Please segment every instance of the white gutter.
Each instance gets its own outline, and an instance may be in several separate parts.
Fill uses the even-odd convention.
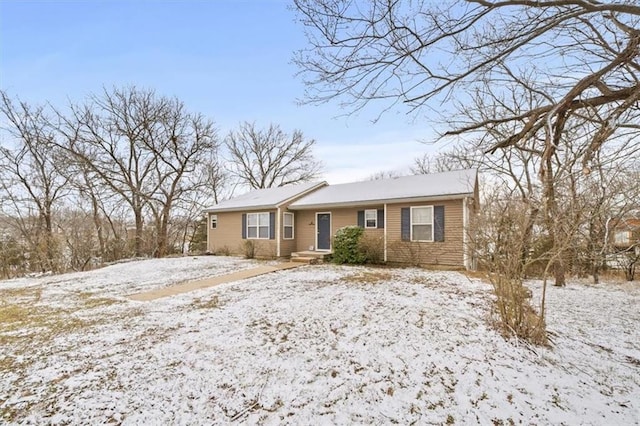
[[[383,208],[384,210],[384,262],[387,262],[387,212],[387,204],[385,203]]]
[[[281,254],[280,233],[280,220],[281,212],[280,207],[277,208],[276,225],[276,230],[275,234],[276,240],[276,257],[279,258]]]

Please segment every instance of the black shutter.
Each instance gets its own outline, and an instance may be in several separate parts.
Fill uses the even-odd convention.
[[[444,237],[445,215],[444,206],[434,206],[434,240],[437,242],[444,242]]]
[[[269,215],[269,225],[270,233],[269,238],[271,239],[275,239],[275,214],[274,212],[270,212]]]
[[[401,237],[403,241],[409,241],[411,236],[410,229],[410,208],[401,208]]]
[[[378,209],[377,212],[377,228],[379,229],[383,229],[384,227],[384,209]]]
[[[246,239],[247,237],[247,215],[243,213],[242,216],[242,239]]]
[[[365,227],[364,216],[364,212],[365,211],[361,210],[357,212],[357,226],[363,228]]]

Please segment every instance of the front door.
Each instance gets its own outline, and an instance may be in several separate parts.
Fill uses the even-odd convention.
[[[331,248],[331,213],[317,213],[316,221],[317,231],[317,250],[324,250],[329,251]]]

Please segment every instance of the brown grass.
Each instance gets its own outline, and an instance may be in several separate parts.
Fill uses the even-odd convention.
[[[41,300],[42,292],[42,286],[31,286],[33,287],[16,288],[12,288],[0,290],[0,300],[5,300],[16,299],[27,302],[36,303]]]
[[[18,339],[23,339],[28,336],[30,339],[47,340],[61,334],[74,332],[92,325],[95,321],[84,320],[74,317],[70,311],[42,306],[5,303],[0,304],[0,345],[7,344]]]
[[[460,272],[469,278],[485,280],[486,282],[488,279],[488,273],[485,271],[477,270],[473,271],[469,270],[465,270]]]
[[[31,367],[49,356],[50,349],[59,338],[84,333],[88,333],[87,329],[103,323],[134,317],[144,313],[141,308],[119,309],[106,315],[91,309],[126,303],[122,300],[102,296],[98,293],[88,292],[73,292],[66,295],[64,305],[46,304],[46,294],[43,302],[43,286],[33,286],[0,290],[0,364],[0,377],[8,373],[15,375],[12,381],[16,384],[21,383]],[[17,421],[27,413],[36,402],[0,407],[0,423]],[[47,391],[54,394],[56,386],[55,380]],[[70,344],[67,340],[63,342],[65,348]],[[0,406],[4,402],[0,395]]]
[[[77,292],[76,294],[83,303],[81,307],[89,309],[98,307],[102,307],[109,306],[115,304],[122,303],[122,301],[114,298],[103,297],[99,296],[92,292]]]
[[[375,283],[382,281],[387,281],[392,280],[393,276],[390,272],[383,270],[378,271],[365,271],[344,277],[343,280],[347,282],[356,283],[366,283],[370,284]]]
[[[205,299],[206,298],[201,298],[195,299],[191,305],[196,309],[213,309],[218,308],[219,304],[219,299],[217,295],[214,295],[209,298]]]
[[[81,310],[107,306],[122,302],[117,299],[98,297],[89,292],[76,292],[77,299],[69,298],[74,302],[70,308],[53,307],[40,304],[42,291],[42,287],[28,287],[17,289],[7,289],[0,291],[0,346],[8,349],[5,356],[0,359],[0,372],[14,371],[19,367],[15,360],[18,355],[27,355],[46,345],[58,336],[80,332],[100,322],[102,319],[94,316],[89,319],[77,317],[74,313]],[[26,356],[24,362],[28,364],[30,356]],[[127,316],[137,314],[128,311]]]

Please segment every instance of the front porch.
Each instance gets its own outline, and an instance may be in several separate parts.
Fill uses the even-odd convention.
[[[291,261],[303,263],[314,264],[324,263],[329,256],[331,256],[332,252],[322,251],[301,251],[291,253]]]

